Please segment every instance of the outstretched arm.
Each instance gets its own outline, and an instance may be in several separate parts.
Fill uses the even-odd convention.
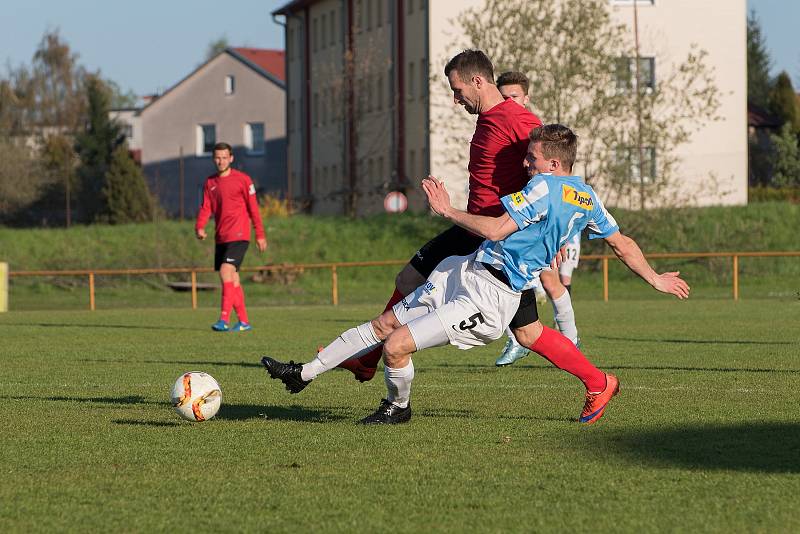
[[[618,231],[604,239],[618,258],[630,269],[658,291],[674,295],[680,299],[685,299],[689,297],[690,288],[686,282],[679,277],[680,272],[668,272],[660,274],[656,273],[647,261],[637,243],[631,238]]]
[[[511,217],[506,213],[498,217],[483,216],[471,214],[452,207],[449,195],[445,187],[444,183],[431,176],[422,180],[422,186],[426,193],[432,210],[439,215],[468,230],[492,241],[498,241],[503,239],[519,229]]]

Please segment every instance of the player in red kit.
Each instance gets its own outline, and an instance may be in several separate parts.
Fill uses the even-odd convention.
[[[218,143],[214,146],[213,158],[217,173],[207,178],[204,185],[202,203],[198,212],[195,229],[197,239],[204,240],[207,236],[204,228],[212,214],[215,221],[215,268],[219,273],[222,286],[221,311],[219,320],[211,326],[214,331],[246,331],[252,329],[247,316],[244,294],[240,283],[239,270],[250,242],[250,227],[251,221],[256,235],[256,243],[260,252],[264,252],[268,246],[256,199],[255,186],[248,175],[231,168],[234,159],[231,146],[226,143]],[[230,313],[234,308],[239,322],[229,327]]]
[[[452,90],[455,103],[464,107],[468,113],[478,115],[476,128],[470,144],[468,213],[487,216],[499,216],[505,212],[500,197],[522,190],[528,179],[523,163],[526,156],[529,132],[542,124],[538,117],[510,99],[504,99],[495,84],[492,62],[481,50],[465,50],[451,59],[444,70]],[[424,282],[438,264],[447,257],[468,255],[474,252],[484,239],[455,224],[434,238],[417,251],[411,260],[396,277],[396,288],[385,309],[389,310]],[[364,382],[373,378],[381,355],[381,346],[368,354],[342,362],[339,366],[353,372],[357,380]],[[528,307],[535,306],[535,300],[523,299]],[[524,317],[525,311],[521,306],[520,312]]]

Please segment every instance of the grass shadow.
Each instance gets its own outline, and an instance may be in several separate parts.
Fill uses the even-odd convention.
[[[632,431],[622,435],[606,436],[591,446],[612,451],[639,464],[645,463],[663,467],[676,467],[709,470],[727,470],[770,473],[800,473],[800,423],[758,422],[731,425],[708,425],[665,429]]]
[[[617,341],[640,342],[670,343],[681,344],[698,344],[753,345],[796,345],[796,342],[786,341],[764,341],[742,340],[708,340],[686,339],[643,338],[639,338],[599,335],[597,335],[598,339]]]
[[[120,425],[144,426],[161,427],[173,427],[178,426],[182,423],[178,422],[151,421],[128,419],[113,419],[112,423]]]
[[[41,400],[59,402],[77,402],[107,404],[121,404],[125,405],[140,404],[149,404],[153,405],[164,404],[163,402],[147,401],[144,396],[138,395],[130,395],[118,397],[80,397],[58,396],[43,397],[31,396],[0,396],[0,399],[23,400]]]
[[[197,328],[166,326],[155,326],[133,325],[107,324],[75,323],[76,324],[64,323],[18,323],[2,322],[0,326],[24,326],[28,327],[32,326],[37,327],[78,328],[84,329],[86,328],[119,329],[154,330],[190,330],[194,331],[201,330]]]
[[[270,406],[246,404],[223,404],[215,418],[225,420],[241,420],[256,419],[290,421],[313,423],[327,423],[347,419],[351,416],[342,414],[342,409],[331,407],[316,410],[298,405],[286,406]]]

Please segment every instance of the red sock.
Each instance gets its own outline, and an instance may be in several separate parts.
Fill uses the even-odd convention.
[[[375,368],[380,360],[382,355],[383,345],[381,344],[370,352],[358,358],[359,361],[364,367]],[[406,296],[399,291],[399,290],[395,288],[394,292],[387,304],[384,310],[384,312],[392,308],[397,303],[401,301]]]
[[[548,327],[543,327],[543,332],[530,349],[541,355],[557,367],[579,378],[590,392],[599,392],[604,390],[606,386],[605,373],[596,368],[570,340],[558,332]]]
[[[249,323],[249,322],[245,305],[245,299],[242,286],[236,286],[234,291],[235,297],[233,303],[234,310],[235,310],[239,321],[245,323]]]
[[[220,320],[221,320],[227,323],[229,320],[230,313],[234,303],[235,297],[235,290],[233,282],[223,282],[222,289],[221,307]]]

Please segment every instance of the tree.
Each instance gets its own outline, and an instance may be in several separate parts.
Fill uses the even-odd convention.
[[[779,187],[796,187],[800,186],[800,148],[798,145],[798,136],[788,122],[783,125],[778,135],[773,134],[770,136],[773,147],[774,158],[773,161],[774,166],[773,171],[773,184]]]
[[[782,71],[777,77],[769,95],[770,110],[785,123],[789,125],[792,131],[796,134],[800,133],[800,110],[798,107],[797,97],[790,78],[786,72]]]
[[[114,224],[151,221],[153,213],[153,202],[141,170],[132,159],[128,151],[127,145],[123,143],[114,150],[109,168],[105,177],[105,182],[102,191],[107,208],[108,222]]]
[[[632,73],[638,72],[635,49],[623,26],[612,23],[607,0],[487,0],[483,6],[465,11],[457,18],[464,30],[460,45],[483,49],[494,62],[497,74],[510,69],[525,72],[530,78],[533,105],[544,121],[567,124],[581,135],[579,159],[583,167],[582,175],[589,181],[602,180],[611,202],[619,204],[623,199],[636,198],[638,207],[645,207],[645,197],[658,198],[663,203],[680,203],[674,171],[676,149],[707,121],[716,120],[721,95],[714,83],[713,73],[706,63],[706,52],[693,47],[683,61],[662,70],[657,84],[648,85],[643,71],[636,80]],[[637,176],[639,154],[644,154],[649,176]],[[652,148],[657,157],[653,158],[639,147]],[[446,118],[452,123],[452,112]],[[535,39],[530,37],[535,27]]]
[[[88,118],[85,130],[77,135],[75,148],[80,160],[78,171],[80,186],[80,205],[84,220],[91,222],[109,219],[108,207],[104,194],[106,175],[110,167],[113,153],[125,141],[120,126],[109,118],[110,100],[110,90],[99,76],[92,75],[87,78],[86,95],[88,110]]]
[[[210,42],[207,48],[205,57],[205,61],[211,60],[219,54],[225,51],[229,46],[228,40],[226,36],[221,36],[221,37]]]
[[[751,10],[747,20],[747,73],[748,101],[765,109],[769,107],[771,59],[761,32],[760,24],[755,12]]]

